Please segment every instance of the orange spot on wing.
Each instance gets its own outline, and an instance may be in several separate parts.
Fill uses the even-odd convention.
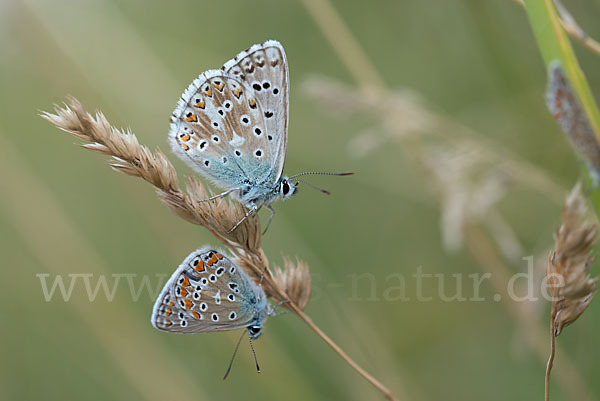
[[[188,291],[184,288],[182,286],[181,291],[181,297],[186,297],[188,293]]]
[[[252,108],[255,108],[256,106],[256,101],[253,99],[249,99],[248,104],[249,102],[249,106]]]
[[[197,122],[198,120],[196,115],[194,114],[189,115],[191,116],[186,117],[186,121],[189,122]]]
[[[222,82],[218,85],[214,83],[212,84],[220,91],[222,91],[224,87],[224,83]]]
[[[210,87],[209,86],[208,90],[207,90],[203,93],[209,97],[212,97],[212,88]]]
[[[203,100],[199,100],[195,105],[195,107],[202,109],[206,108],[205,107],[205,102]]]
[[[200,314],[198,312],[194,311],[193,310],[192,314],[196,319],[200,319]]]
[[[193,305],[193,303],[189,300],[186,299],[184,302],[185,302],[185,309],[186,309],[190,310]]]
[[[186,276],[184,276],[184,280],[182,284],[182,287],[185,287],[190,286],[189,278]]]
[[[234,89],[233,92],[234,96],[239,99],[241,95],[243,92],[241,88],[236,88],[238,89]]]
[[[182,140],[186,142],[190,140],[191,137],[188,135],[186,134],[180,137],[181,139]]]
[[[166,308],[166,316],[170,316],[172,313],[172,309],[170,308]]]
[[[206,270],[203,261],[199,261],[199,263],[194,267],[196,271],[200,272],[204,272]]]
[[[213,264],[217,263],[218,259],[216,255],[217,254],[213,254],[209,260],[207,261],[207,265],[210,266],[215,265]]]
[[[217,258],[218,259],[220,260],[223,259],[223,255],[222,255],[218,253],[215,254]]]
[[[168,327],[172,325],[173,323],[171,321],[167,320],[165,322],[165,326]]]
[[[189,150],[189,146],[184,143],[181,143],[180,145],[185,151]]]

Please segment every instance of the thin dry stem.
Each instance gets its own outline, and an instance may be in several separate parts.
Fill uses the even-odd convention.
[[[549,393],[550,377],[551,371],[553,367],[556,350],[556,336],[553,335],[554,325],[553,321],[551,321],[551,347],[546,369],[545,382],[545,401],[549,401]]]
[[[592,38],[577,24],[575,20],[561,3],[555,0],[560,17],[561,24],[567,33],[573,38],[578,41],[592,52],[600,55],[600,43]],[[512,0],[516,3],[524,7],[526,6],[523,0]]]
[[[391,401],[397,401],[397,400],[391,391],[385,386],[362,368],[352,359],[332,340],[301,310],[300,310],[298,306],[291,302],[290,309],[302,320],[320,337],[354,369],[369,382],[379,391],[383,394],[385,398]]]
[[[308,265],[298,262],[295,267],[288,259],[284,259],[285,271],[279,271],[274,278],[268,267],[268,261],[261,247],[261,237],[260,222],[256,216],[246,219],[233,233],[227,234],[228,230],[245,215],[247,210],[237,202],[229,202],[220,198],[209,202],[200,202],[212,195],[200,182],[192,178],[188,178],[186,193],[179,188],[176,171],[163,153],[158,150],[153,154],[147,147],[140,145],[133,133],[120,130],[110,125],[102,113],[98,112],[95,117],[86,112],[80,103],[74,98],[69,98],[68,104],[63,107],[56,107],[56,114],[43,112],[42,117],[66,132],[87,142],[83,147],[112,157],[111,167],[125,174],[142,178],[156,187],[159,198],[179,216],[189,222],[203,226],[228,247],[235,255],[234,259],[240,267],[253,276],[256,281],[262,278],[262,286],[268,296],[279,302],[292,311],[302,320],[353,368],[389,400],[397,400],[390,391],[355,362],[308,317],[303,312],[310,298],[311,284]]]

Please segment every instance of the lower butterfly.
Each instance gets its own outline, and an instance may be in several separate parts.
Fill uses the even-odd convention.
[[[193,251],[179,266],[165,285],[154,305],[151,320],[152,325],[159,330],[174,333],[200,333],[232,330],[243,328],[247,330],[250,340],[258,338],[262,333],[265,320],[273,312],[260,285],[255,284],[246,273],[222,253],[206,248]],[[231,367],[231,362],[225,376],[227,376]]]

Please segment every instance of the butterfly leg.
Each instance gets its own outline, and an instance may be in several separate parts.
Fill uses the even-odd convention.
[[[263,236],[266,233],[270,225],[272,220],[275,213],[275,211],[270,204],[266,206],[271,212],[271,214],[266,226],[262,234]]]
[[[277,312],[277,309],[283,304],[291,302],[288,300],[283,300],[273,307],[268,311],[268,315],[273,317],[288,313],[288,311]]]
[[[258,211],[259,207],[258,208],[255,204],[251,204],[250,207],[250,209],[242,219],[235,224],[235,226],[228,231],[227,234],[229,234],[235,230],[240,224],[250,216]]]
[[[226,196],[227,195],[234,191],[240,189],[238,188],[235,188],[228,190],[220,194],[215,195],[207,199],[200,200],[197,202],[201,203],[209,201]]]

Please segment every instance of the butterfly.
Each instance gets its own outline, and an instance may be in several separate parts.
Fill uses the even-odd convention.
[[[157,329],[165,332],[190,334],[233,330],[243,328],[247,330],[250,340],[256,339],[262,334],[265,321],[268,316],[275,315],[262,288],[253,282],[246,273],[222,253],[205,247],[189,254],[172,275],[163,288],[154,305],[151,320],[152,325]]]
[[[203,201],[230,195],[250,209],[246,214],[229,232],[238,227],[241,222],[264,206],[271,211],[268,227],[274,215],[273,202],[288,199],[296,194],[300,176],[308,174],[347,175],[352,173],[330,173],[308,172],[288,177],[283,175],[287,147],[289,98],[289,79],[287,59],[282,45],[278,41],[270,40],[246,49],[224,64],[220,70],[208,70],[195,79],[182,95],[172,115],[168,140],[175,153],[189,166],[226,191]],[[327,192],[306,183],[312,187],[323,192]]]

